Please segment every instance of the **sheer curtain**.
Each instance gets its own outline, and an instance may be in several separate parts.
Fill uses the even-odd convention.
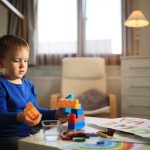
[[[85,55],[88,56],[94,56],[99,57],[97,56],[104,57],[105,59],[107,64],[111,64],[111,65],[115,64],[119,64],[120,59],[120,55],[122,52],[122,32],[121,17],[122,19],[121,12],[121,1],[119,0],[94,0],[96,1],[90,0],[86,0],[86,24],[85,29],[86,27],[85,40]]]
[[[24,36],[23,38],[29,43],[30,49],[30,59],[29,63],[30,65],[34,65],[36,64],[36,60],[37,40],[37,7],[38,1],[36,0],[10,0],[9,2],[24,15],[25,19],[24,24]],[[12,14],[9,10],[8,17],[8,30],[7,34],[19,35],[19,21],[14,14]]]
[[[61,64],[61,59],[64,57],[74,57],[78,56],[85,57],[89,56],[92,57],[99,57],[100,56],[105,57],[108,64],[119,64],[120,55],[122,52],[122,43],[121,10],[121,0],[53,0],[44,0],[46,1],[39,0],[38,27],[38,46],[37,63],[41,65],[56,64]]]
[[[54,64],[60,64],[63,57],[69,56],[73,56],[77,55],[77,9],[76,11],[77,5],[76,0],[39,0],[38,24],[38,48],[37,63],[41,65]]]

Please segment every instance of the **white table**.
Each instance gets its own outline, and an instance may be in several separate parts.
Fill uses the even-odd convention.
[[[39,132],[39,133],[34,136],[24,138],[19,141],[19,150],[56,150],[65,149],[63,148],[71,144],[74,144],[74,142],[70,141],[45,141],[42,137],[42,133]],[[85,119],[86,124],[92,124],[90,123],[94,124],[96,121],[96,123],[100,123],[106,119],[102,118],[88,117],[87,117]],[[92,130],[94,132],[100,130],[100,127],[96,126],[89,125],[85,127],[86,132],[87,131]],[[139,148],[136,149],[143,150],[150,150],[150,145],[144,144],[140,144]]]

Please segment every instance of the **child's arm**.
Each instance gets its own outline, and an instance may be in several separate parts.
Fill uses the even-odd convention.
[[[0,126],[12,125],[16,125],[18,122],[17,117],[17,113],[7,112],[0,112]]]
[[[57,119],[55,115],[56,114],[56,110],[52,110],[40,107],[36,101],[33,102],[33,103],[36,108],[42,115],[42,120],[53,120]]]
[[[4,87],[3,89],[1,83],[0,85],[0,126],[15,125],[18,123],[17,116],[17,112],[14,112],[8,111],[6,98],[6,90],[5,92]]]

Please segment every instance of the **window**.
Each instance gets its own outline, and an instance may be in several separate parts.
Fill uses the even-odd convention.
[[[121,15],[121,0],[39,0],[38,15],[38,44],[39,42],[38,54],[40,55],[44,54],[45,55],[50,54],[55,55],[74,54],[78,56],[87,55],[93,55],[122,54],[122,33],[121,28],[122,30]]]
[[[86,0],[86,46],[86,53],[92,54],[90,53],[101,54],[121,54],[122,50],[122,37],[121,32],[122,34],[121,27],[121,1],[119,0]]]
[[[38,39],[39,49],[38,53],[41,54],[49,54],[47,53],[54,54],[75,53],[77,53],[77,11],[76,0],[39,0],[38,9]]]

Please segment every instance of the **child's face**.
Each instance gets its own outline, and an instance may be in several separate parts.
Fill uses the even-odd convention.
[[[5,68],[5,75],[8,79],[13,80],[21,79],[21,78],[26,74],[28,65],[29,53],[29,49],[28,51],[27,47],[21,47],[20,49],[15,51],[11,50],[8,51],[4,57],[3,62],[3,68]]]

